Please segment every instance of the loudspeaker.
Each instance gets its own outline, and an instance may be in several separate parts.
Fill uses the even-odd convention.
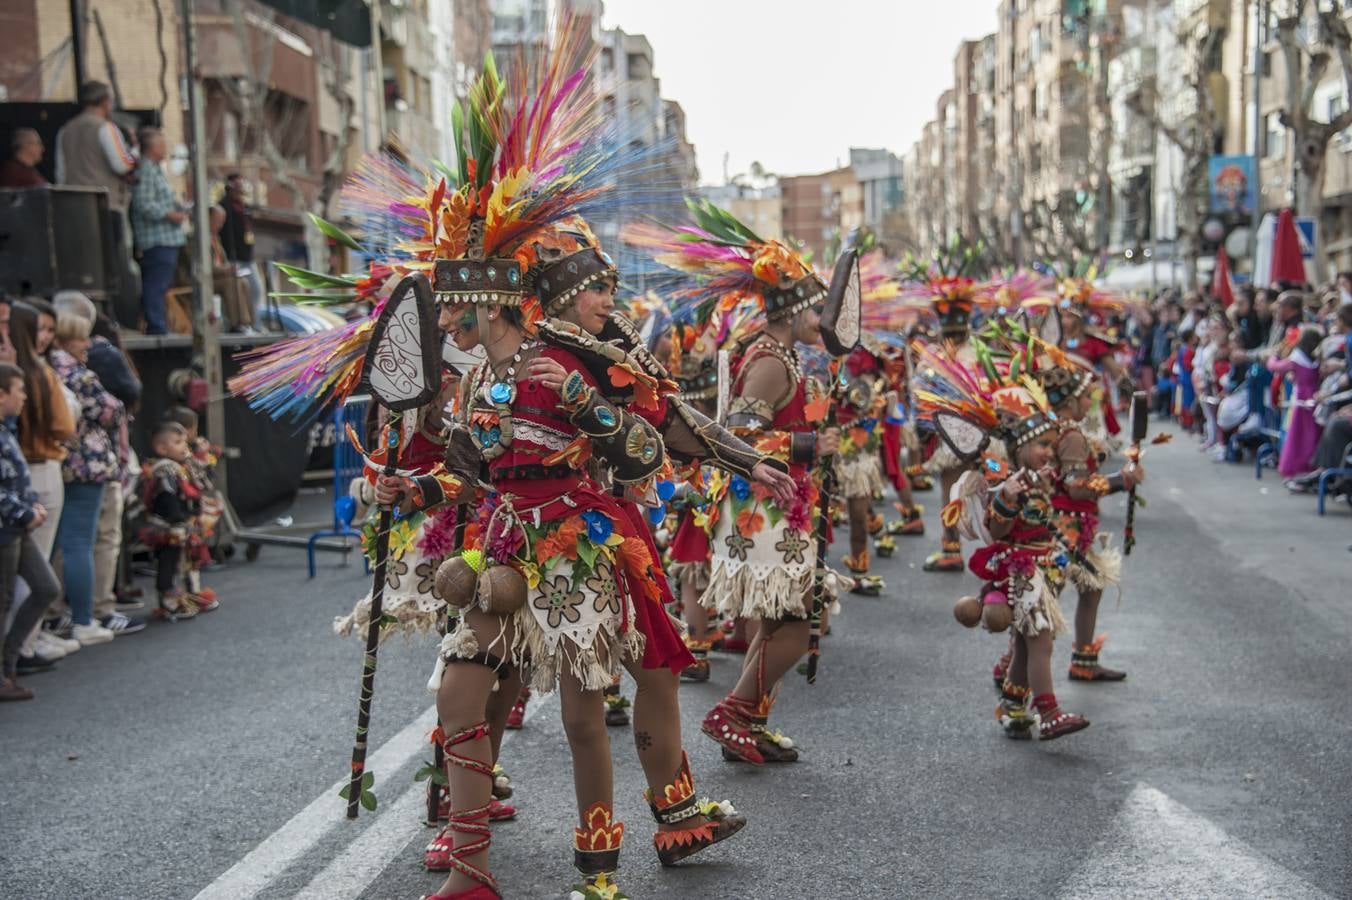
[[[44,186],[32,188],[0,190],[0,288],[11,294],[37,294],[49,297],[60,289],[80,290],[96,300],[107,300],[118,291],[119,271],[125,263],[114,250],[122,245],[120,216],[110,215],[104,189],[67,186]]]

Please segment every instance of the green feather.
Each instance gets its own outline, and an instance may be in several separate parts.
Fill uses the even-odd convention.
[[[299,287],[313,289],[332,288],[349,289],[355,286],[357,280],[351,276],[333,276],[282,263],[275,263],[276,267],[282,271],[289,279]]]
[[[327,237],[345,247],[359,252],[363,249],[359,243],[344,230],[312,213],[307,213],[310,219],[319,230]]]

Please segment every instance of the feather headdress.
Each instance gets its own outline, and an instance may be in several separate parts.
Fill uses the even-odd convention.
[[[683,306],[691,307],[691,319],[704,324],[716,318],[716,312],[732,310],[746,300],[756,301],[769,321],[785,319],[825,299],[826,287],[804,256],[780,241],[763,239],[731,214],[706,200],[686,199],[694,224],[674,228],[645,224],[630,226],[621,234],[624,241],[651,254],[656,262],[668,269],[669,296]]]
[[[912,344],[915,354],[914,393],[920,413],[932,419],[938,413],[951,414],[1005,441],[1010,451],[1055,427],[1056,417],[1040,384],[1027,373],[997,365],[980,340],[974,338],[973,343],[982,348],[978,353],[985,379],[979,378],[965,367],[921,342]]]
[[[364,274],[332,276],[291,267],[282,269],[299,286],[321,292],[306,298],[326,302],[364,300],[373,304],[369,315],[340,328],[275,344],[247,355],[243,372],[230,382],[230,390],[274,417],[291,416],[307,421],[329,403],[344,398],[360,381],[360,369],[372,328],[395,282],[412,271],[429,276],[439,303],[493,303],[522,307],[528,324],[540,315],[536,298],[526,292],[525,274],[536,261],[532,239],[575,219],[612,189],[615,168],[596,96],[585,80],[595,53],[586,21],[569,17],[555,32],[553,43],[530,64],[520,57],[505,81],[490,54],[466,101],[453,107],[452,128],[459,151],[456,170],[421,168],[397,150],[365,158],[347,182],[339,204],[346,216],[358,226],[356,236],[315,218],[316,225],[330,238],[372,260]]]

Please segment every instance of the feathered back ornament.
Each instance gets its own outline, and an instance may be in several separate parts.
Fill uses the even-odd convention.
[[[922,262],[911,256],[902,263],[902,270],[912,281],[925,286],[923,290],[939,323],[941,334],[948,340],[960,341],[966,339],[976,307],[989,308],[993,305],[993,299],[985,287],[977,282],[974,275],[980,263],[983,248],[980,242],[972,246],[956,236],[948,246],[936,250],[929,262]]]

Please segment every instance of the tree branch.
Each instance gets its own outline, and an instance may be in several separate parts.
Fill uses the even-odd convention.
[[[1280,113],[1282,123],[1291,128],[1296,128],[1296,121],[1305,119],[1305,107],[1301,105],[1301,52],[1295,33],[1303,13],[1303,3],[1297,3],[1295,14],[1281,17],[1277,20],[1276,27],[1278,42],[1282,49],[1286,73],[1286,109]]]

